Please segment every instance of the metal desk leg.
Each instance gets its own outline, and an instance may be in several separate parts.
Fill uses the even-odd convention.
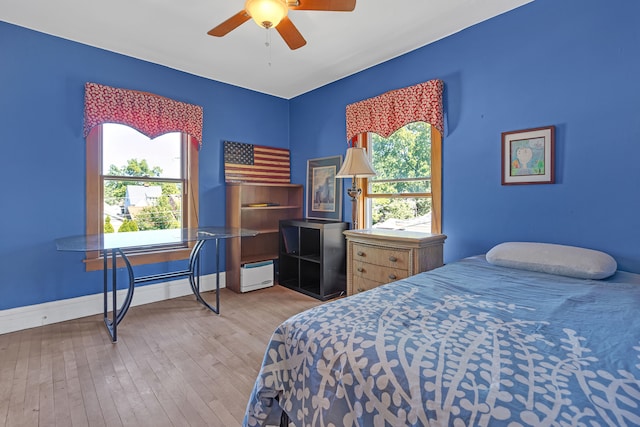
[[[215,308],[206,302],[202,297],[200,293],[200,252],[205,242],[204,240],[199,240],[194,246],[190,255],[189,262],[189,281],[193,292],[198,302],[199,302],[207,308],[217,314],[219,314],[219,286],[217,283],[216,296],[216,304]]]
[[[104,273],[104,321],[113,343],[117,342],[117,326],[122,320],[126,314],[131,304],[135,286],[135,280],[132,267],[124,252],[120,249],[111,249],[112,265],[112,318],[109,320],[108,313],[107,297],[108,291],[108,275],[107,250],[103,250],[104,265],[103,263]],[[129,285],[125,299],[119,309],[117,307],[117,258],[118,252],[126,264],[129,277]]]
[[[189,269],[186,270],[135,278],[133,269],[125,253],[120,249],[111,249],[112,267],[112,318],[110,319],[108,315],[108,264],[107,260],[108,256],[108,250],[103,250],[104,266],[104,321],[113,343],[117,342],[117,326],[124,318],[131,304],[136,283],[142,283],[154,281],[188,276],[191,288],[197,300],[207,308],[217,314],[219,314],[219,292],[220,288],[219,281],[219,259],[220,255],[219,250],[219,239],[215,239],[216,243],[216,304],[214,308],[203,299],[200,293],[200,252],[206,240],[197,241],[192,250],[189,259]],[[121,307],[117,309],[117,258],[118,254],[122,258],[126,265],[129,278],[129,285],[127,293]]]
[[[219,275],[220,271],[219,264],[219,254],[220,256],[219,249],[219,240],[221,239],[215,239],[216,251],[216,305],[217,309],[216,313],[220,315],[219,304],[220,304],[219,299],[220,292]]]

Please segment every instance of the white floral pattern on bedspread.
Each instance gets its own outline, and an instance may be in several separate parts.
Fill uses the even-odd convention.
[[[244,426],[265,425],[267,418],[279,416],[281,404],[296,426],[517,426],[640,425],[640,281],[626,284],[620,277],[637,280],[637,276],[621,273],[606,281],[589,281],[491,266],[478,256],[347,298],[335,301],[294,316],[277,328],[270,342],[247,409]]]

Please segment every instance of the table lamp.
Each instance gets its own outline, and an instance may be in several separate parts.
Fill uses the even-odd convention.
[[[371,177],[377,175],[370,163],[365,149],[361,147],[351,147],[347,149],[344,161],[335,178],[352,178],[352,186],[347,189],[347,194],[351,197],[353,205],[352,210],[352,219],[353,229],[357,229],[357,207],[358,199],[362,192],[361,188],[357,187],[356,178]]]

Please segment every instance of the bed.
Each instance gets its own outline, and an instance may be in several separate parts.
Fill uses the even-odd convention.
[[[579,278],[490,263],[485,255],[472,257],[306,311],[287,320],[274,331],[247,407],[243,426],[278,425],[282,408],[295,426],[441,426],[640,425],[640,275],[618,271],[606,279]]]

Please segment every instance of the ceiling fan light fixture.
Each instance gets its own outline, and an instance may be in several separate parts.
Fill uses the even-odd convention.
[[[258,25],[264,28],[269,28],[277,26],[284,17],[287,16],[288,10],[286,2],[282,0],[246,0],[245,5],[245,9],[247,12]]]

